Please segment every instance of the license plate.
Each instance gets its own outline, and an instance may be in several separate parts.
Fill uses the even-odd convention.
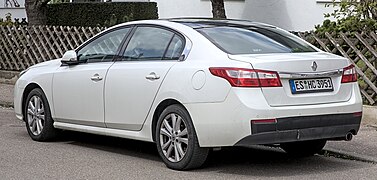
[[[294,80],[294,79],[289,80],[290,85],[292,93],[292,94],[305,93],[324,92],[328,92],[333,91],[333,85],[331,79],[332,78],[317,78],[315,79],[298,79]]]

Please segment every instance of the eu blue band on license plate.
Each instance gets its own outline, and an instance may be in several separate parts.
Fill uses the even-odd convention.
[[[290,87],[292,94],[305,93],[325,92],[330,92],[334,90],[331,78],[327,77],[323,78],[307,79],[293,79],[289,80]]]
[[[291,90],[293,94],[296,93],[296,88],[294,82],[294,80],[289,80],[289,85],[290,83]]]

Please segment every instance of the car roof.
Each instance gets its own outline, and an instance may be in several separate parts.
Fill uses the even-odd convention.
[[[160,19],[162,20],[166,20],[172,22],[183,24],[190,27],[194,29],[206,28],[211,27],[227,26],[234,27],[250,27],[271,28],[275,28],[277,27],[268,24],[250,21],[249,20],[229,19],[222,19],[202,18],[172,18],[168,19]]]

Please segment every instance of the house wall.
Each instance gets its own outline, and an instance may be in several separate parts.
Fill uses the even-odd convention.
[[[25,1],[23,0],[0,0],[0,18],[1,18],[5,19],[5,15],[10,12],[14,21],[14,18],[19,18],[21,22],[21,19],[26,17],[26,14],[24,6]],[[19,6],[19,7],[16,6],[20,5]]]
[[[325,13],[334,12],[332,7],[325,8],[325,2],[331,2],[331,0],[225,0],[225,6],[227,17],[235,19],[246,19],[270,24],[281,27],[288,30],[299,31],[313,30],[315,25],[320,24],[324,19],[323,14]],[[112,0],[113,2],[126,1],[150,1],[157,2],[159,16],[160,18],[183,17],[212,17],[210,0]],[[22,18],[27,16],[24,8],[24,0],[15,0],[22,6],[19,8],[4,8],[5,0],[0,0],[0,18],[4,18],[6,13],[10,12],[13,18]]]
[[[11,13],[12,17],[13,22],[14,20],[14,18],[19,18],[21,22],[22,17],[23,18],[26,18],[26,12],[24,8],[0,8],[0,18],[6,19],[5,18],[5,17],[7,13]]]
[[[323,14],[326,13],[333,12],[333,7],[325,8],[324,0],[248,0],[225,0],[225,9],[228,18],[239,19],[246,19],[270,24],[278,26],[288,30],[299,31],[314,30],[314,26],[323,22],[324,18]],[[179,17],[211,17],[211,4],[209,0],[150,0],[158,3],[159,16],[160,18]]]

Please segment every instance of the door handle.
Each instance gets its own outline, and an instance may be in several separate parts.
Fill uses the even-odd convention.
[[[145,79],[152,80],[156,80],[160,78],[161,77],[156,74],[157,73],[152,72],[144,78],[147,78]]]
[[[101,81],[103,78],[98,74],[94,74],[91,78],[92,81]]]

